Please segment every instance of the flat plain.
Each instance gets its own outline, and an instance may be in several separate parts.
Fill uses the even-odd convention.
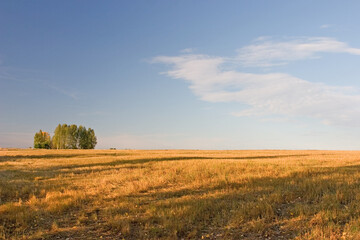
[[[0,239],[265,239],[360,239],[360,152],[352,151],[293,151],[271,150],[217,151],[193,150],[55,150],[1,149],[0,154]]]

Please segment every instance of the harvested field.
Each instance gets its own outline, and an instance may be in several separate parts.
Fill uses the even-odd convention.
[[[283,151],[277,150],[231,151],[171,150],[21,150],[1,149],[0,154],[0,239],[183,239],[360,239],[360,152],[352,151]]]

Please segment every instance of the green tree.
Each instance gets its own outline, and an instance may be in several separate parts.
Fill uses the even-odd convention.
[[[66,148],[71,149],[77,149],[78,147],[78,129],[77,125],[73,124],[68,126],[67,135]]]
[[[54,135],[52,139],[52,147],[56,149],[94,149],[97,143],[97,138],[96,138],[94,130],[90,128],[86,129],[87,128],[81,125],[78,127],[74,124],[70,125],[64,124],[59,124],[54,131]]]
[[[87,149],[94,149],[97,143],[97,138],[96,138],[94,130],[90,128],[88,128],[87,133]]]
[[[80,125],[78,129],[78,147],[81,149],[87,149],[87,131],[85,127],[81,125]]]
[[[49,133],[45,132],[44,133],[41,129],[39,132],[35,133],[34,140],[34,148],[42,148],[49,149],[51,146],[51,141]]]
[[[59,123],[54,132],[54,135],[52,139],[52,148],[57,149],[61,149],[61,129],[62,127]]]
[[[60,141],[61,139],[60,143],[61,149],[66,149],[68,148],[67,144],[68,134],[68,126],[67,124],[63,124],[62,126],[61,124]]]
[[[54,135],[52,139],[52,148],[57,149],[66,149],[68,140],[67,141],[68,135],[68,128],[67,124],[58,124],[54,132]]]

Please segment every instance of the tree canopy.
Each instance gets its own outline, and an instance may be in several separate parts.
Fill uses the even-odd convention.
[[[87,128],[81,125],[79,127],[74,124],[70,125],[64,124],[59,124],[54,131],[54,136],[50,139],[50,135],[41,131],[35,134],[34,139],[34,148],[43,148],[64,149],[94,149],[97,143],[97,138],[96,138],[94,130],[90,128],[86,129]],[[48,145],[43,144],[44,140],[40,137],[46,134],[48,141]]]
[[[35,134],[34,139],[34,148],[43,148],[47,149],[51,148],[51,141],[49,133],[45,132],[44,132],[41,130]]]

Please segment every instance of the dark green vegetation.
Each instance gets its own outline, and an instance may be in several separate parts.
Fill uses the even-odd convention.
[[[47,149],[51,148],[56,149],[94,149],[97,143],[97,138],[96,138],[94,130],[90,128],[86,129],[86,127],[80,125],[79,127],[74,124],[70,125],[64,124],[59,124],[55,129],[53,138],[51,139],[48,133],[41,130],[35,134],[34,139],[34,148],[43,148]]]

